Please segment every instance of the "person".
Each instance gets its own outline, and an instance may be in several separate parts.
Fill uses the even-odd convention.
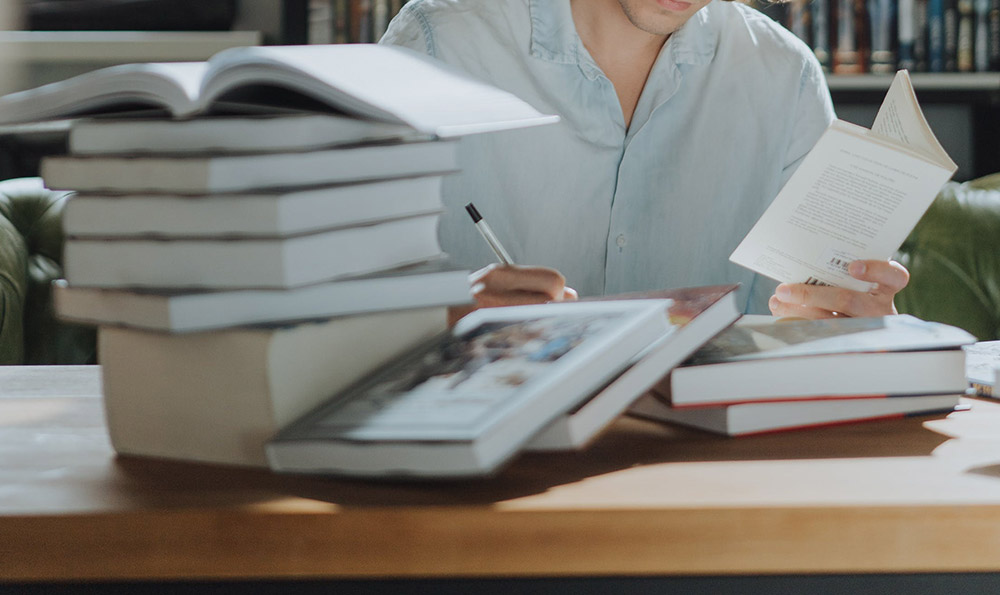
[[[558,114],[562,120],[554,125],[463,138],[460,153],[461,174],[446,178],[439,235],[443,249],[464,266],[479,270],[471,276],[476,307],[500,306],[651,289],[740,282],[743,311],[807,317],[894,314],[893,296],[908,282],[907,270],[893,261],[856,261],[849,266],[851,275],[877,285],[867,294],[833,287],[775,283],[728,262],[731,253],[835,116],[824,75],[812,51],[799,39],[754,8],[724,0],[410,0],[392,22],[381,42],[421,51],[522,98],[544,113]],[[498,266],[462,209],[473,201],[517,262],[533,266]]]

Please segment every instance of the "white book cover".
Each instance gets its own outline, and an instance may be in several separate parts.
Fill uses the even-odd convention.
[[[300,473],[409,477],[452,477],[489,475],[514,456],[533,435],[621,371],[636,354],[667,331],[666,305],[660,300],[623,300],[598,302],[566,302],[527,306],[479,309],[460,320],[451,332],[391,363],[313,411],[278,434],[268,445],[268,459],[273,470]]]
[[[50,156],[43,159],[39,167],[47,188],[73,190],[86,192],[208,194],[282,189],[452,172],[458,170],[456,141],[432,141],[363,145],[295,153],[126,157],[122,156]]]
[[[254,113],[271,108],[281,111],[298,108],[344,112],[352,116],[406,125],[419,132],[445,137],[553,123],[558,117],[544,115],[517,97],[471,77],[439,61],[405,48],[370,44],[335,44],[292,46],[256,46],[225,49],[204,62],[124,64],[97,70],[66,80],[0,97],[0,123],[16,123],[133,108],[138,104],[161,108],[180,118],[202,114],[220,105],[232,110],[248,105]]]
[[[265,443],[273,434],[330,396],[384,363],[435,336],[446,328],[446,308],[435,307],[302,322],[295,324],[258,326],[181,335],[110,326],[99,327],[98,342],[106,417],[112,445],[117,453],[204,462],[265,467]]]
[[[469,271],[452,268],[441,260],[378,273],[287,289],[249,289],[206,291],[173,291],[106,289],[71,286],[61,279],[53,284],[53,299],[56,312],[61,319],[87,324],[117,325],[176,333],[204,331],[252,324],[289,322],[304,319],[363,314],[396,310],[470,303]]]
[[[848,263],[862,259],[887,259],[895,252],[957,168],[935,138],[920,109],[906,70],[897,72],[871,130],[842,121],[833,122],[731,256],[730,261],[781,282],[830,285],[868,292],[871,284],[852,278],[847,272]]]
[[[327,147],[399,139],[414,140],[427,139],[427,134],[418,133],[408,126],[331,114],[309,114],[294,113],[278,115],[209,116],[183,120],[148,117],[120,117],[88,118],[72,121],[67,142],[69,153],[75,155],[121,154],[230,153],[244,152],[267,153],[312,150]]]
[[[681,408],[672,407],[652,394],[644,396],[630,409],[630,413],[638,417],[660,421],[665,421],[725,435],[738,436],[815,427],[843,423],[865,421],[912,415],[949,412],[959,405],[962,393],[939,395],[915,395],[857,399],[840,399],[739,404],[715,407]]]
[[[69,237],[204,237],[238,237],[243,236],[272,237],[304,234],[339,227],[368,224],[380,221],[440,211],[443,207],[441,200],[442,175],[427,176],[345,184],[296,190],[201,195],[135,194],[124,195],[75,193],[67,199],[63,213],[63,231]]]
[[[64,246],[64,269],[70,286],[125,288],[129,287],[230,289],[247,288],[289,288],[393,268],[438,257],[441,253],[437,239],[437,214],[433,214],[283,238],[203,239],[67,239]]]

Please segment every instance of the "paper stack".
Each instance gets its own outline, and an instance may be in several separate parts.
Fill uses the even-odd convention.
[[[508,94],[465,78],[407,50],[377,46],[243,48],[222,52],[203,65],[137,65],[108,69],[0,99],[0,120],[14,121],[73,115],[98,108],[102,116],[74,121],[69,138],[70,155],[45,158],[41,171],[48,188],[76,190],[65,210],[65,281],[56,286],[56,309],[63,318],[99,325],[99,353],[110,434],[118,453],[265,466],[263,443],[285,424],[387,360],[445,329],[446,306],[470,301],[466,272],[447,266],[436,237],[442,178],[457,169],[456,136],[554,121]],[[154,94],[161,113],[113,111]]]

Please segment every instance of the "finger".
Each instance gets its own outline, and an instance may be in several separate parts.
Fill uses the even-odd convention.
[[[880,293],[894,295],[907,286],[909,279],[909,272],[904,266],[895,261],[865,260],[857,260],[849,264],[848,271],[851,276],[860,280],[875,283],[872,293]]]
[[[562,299],[565,300],[578,300],[578,294],[576,290],[572,288],[568,287],[564,287]]]
[[[478,306],[485,308],[512,306],[535,304],[542,304],[552,301],[551,296],[544,293],[521,291],[498,292],[488,291],[477,291],[473,287],[473,296]]]
[[[781,302],[777,297],[773,296],[769,299],[768,305],[772,315],[780,317],[789,317],[809,319],[816,319],[838,317],[839,313],[819,308]]]
[[[890,313],[892,305],[892,294],[886,295],[878,295],[829,286],[821,286],[801,284],[782,284],[777,287],[774,295],[783,303],[804,306],[855,317],[876,316]]]
[[[470,275],[470,282],[474,285],[482,284],[488,293],[524,292],[544,294],[548,296],[546,301],[561,299],[563,295],[565,284],[565,278],[555,269],[543,267],[492,264]]]

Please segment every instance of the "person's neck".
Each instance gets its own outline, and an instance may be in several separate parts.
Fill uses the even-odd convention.
[[[669,36],[652,34],[639,29],[628,19],[617,0],[571,0],[572,15],[577,32],[587,49],[598,63],[618,63],[638,60],[651,64],[659,53]]]
[[[570,0],[574,24],[584,46],[613,85],[619,100],[626,129],[631,125],[631,120],[650,71],[669,35],[656,35],[639,29],[628,19],[617,0]]]

